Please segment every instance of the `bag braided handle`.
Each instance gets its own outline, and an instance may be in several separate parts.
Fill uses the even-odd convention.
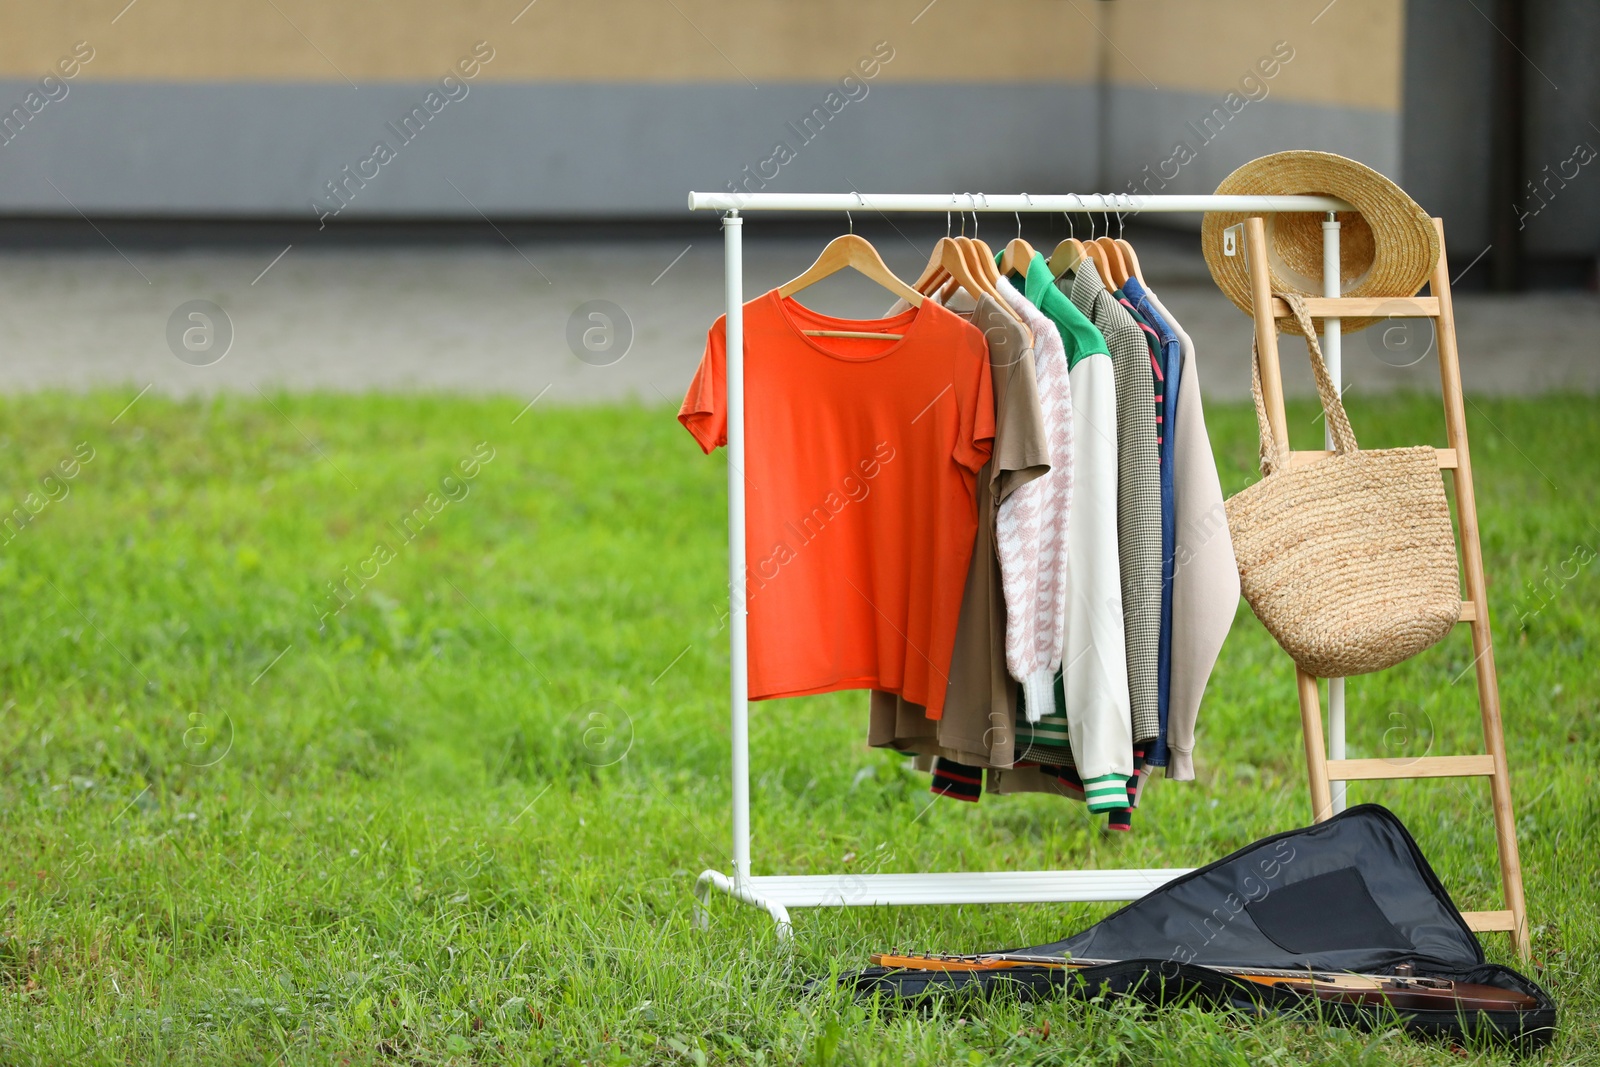
[[[1327,369],[1315,328],[1302,297],[1298,294],[1285,293],[1277,294],[1288,306],[1302,329],[1307,345],[1311,366],[1324,413],[1330,428],[1336,454],[1354,453],[1359,448],[1338,390]],[[1252,342],[1252,396],[1257,414],[1260,445],[1260,468],[1265,477],[1286,466],[1289,457],[1279,455],[1264,402],[1260,373],[1260,355],[1257,343]],[[1279,332],[1275,319],[1274,332]]]

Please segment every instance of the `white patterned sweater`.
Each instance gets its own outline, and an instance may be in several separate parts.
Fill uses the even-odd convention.
[[[1073,412],[1069,370],[1058,328],[1003,277],[995,286],[1033,334],[1036,380],[1050,462],[1050,472],[1014,490],[999,504],[996,533],[1006,611],[1005,653],[1008,672],[1023,685],[1026,714],[1029,722],[1055,710],[1054,676],[1061,667],[1065,642],[1068,589],[1068,523],[1073,491]]]

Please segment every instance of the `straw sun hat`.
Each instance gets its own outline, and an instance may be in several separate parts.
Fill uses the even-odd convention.
[[[1340,294],[1347,297],[1407,297],[1415,295],[1428,280],[1440,253],[1439,236],[1429,215],[1392,181],[1361,163],[1335,154],[1315,151],[1287,151],[1260,157],[1238,168],[1218,185],[1217,195],[1329,195],[1355,205],[1356,212],[1340,212]],[[1322,297],[1322,213],[1266,214],[1265,223],[1272,291]],[[1223,232],[1250,217],[1243,213],[1210,212],[1203,217],[1202,246],[1212,277],[1224,293],[1249,315],[1252,306],[1249,275],[1241,241],[1236,255],[1223,255]],[[1347,334],[1381,320],[1373,318],[1344,318],[1342,330]],[[1300,334],[1300,326],[1292,318],[1283,323],[1284,331]]]

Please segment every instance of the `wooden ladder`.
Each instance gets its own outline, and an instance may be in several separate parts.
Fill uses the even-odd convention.
[[[1528,959],[1530,944],[1486,595],[1486,586],[1469,452],[1456,336],[1442,222],[1435,218],[1441,249],[1430,283],[1430,296],[1406,298],[1305,298],[1310,316],[1349,318],[1369,316],[1430,318],[1435,321],[1448,447],[1437,450],[1439,469],[1453,473],[1465,589],[1460,622],[1470,626],[1486,754],[1478,755],[1427,756],[1401,761],[1382,759],[1328,759],[1325,748],[1318,679],[1297,668],[1297,680],[1314,821],[1323,821],[1333,814],[1330,781],[1484,776],[1489,778],[1505,904],[1505,909],[1463,913],[1472,930],[1510,932],[1518,956]],[[1292,316],[1287,304],[1272,295],[1264,221],[1259,216],[1245,221],[1245,232],[1263,396],[1278,449],[1297,465],[1327,456],[1327,451],[1290,451],[1274,320]]]

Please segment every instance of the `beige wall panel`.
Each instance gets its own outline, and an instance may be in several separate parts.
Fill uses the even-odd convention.
[[[1018,0],[867,0],[744,3],[729,0],[546,0],[452,0],[133,0],[0,0],[0,77],[36,77],[48,71],[77,41],[87,40],[97,52],[81,76],[97,79],[155,80],[415,81],[436,78],[483,40],[496,50],[482,77],[500,81],[708,82],[837,80],[885,39],[896,53],[879,76],[885,80],[1024,81],[1089,81],[1094,75],[1096,33],[1085,14],[1098,4]]]
[[[1120,0],[1092,5],[1115,46],[1105,48],[1112,79],[1119,83],[1223,94],[1237,87],[1240,79],[1281,40],[1289,42],[1295,57],[1269,85],[1270,94],[1285,100],[1396,111],[1400,107],[1404,41],[1404,4],[1399,0],[1241,0]]]

